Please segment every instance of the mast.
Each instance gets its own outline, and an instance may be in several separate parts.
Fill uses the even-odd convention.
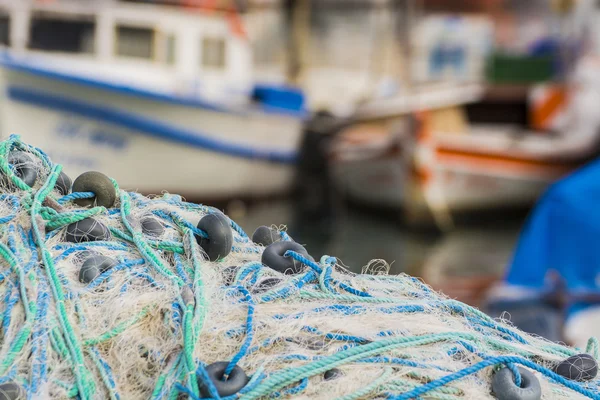
[[[310,35],[310,20],[311,0],[283,0],[285,19],[287,26],[287,54],[286,77],[289,84],[294,85],[299,85],[302,79],[301,78],[310,43],[309,39]]]

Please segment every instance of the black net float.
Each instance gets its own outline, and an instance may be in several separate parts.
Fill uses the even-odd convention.
[[[72,185],[72,181],[70,177],[63,171],[62,170],[56,181],[55,186],[56,190],[62,195],[64,196],[70,193]]]
[[[219,396],[223,397],[232,395],[238,393],[241,389],[245,387],[249,380],[246,374],[242,368],[236,365],[228,376],[226,380],[224,380],[224,374],[229,362],[216,362],[206,366],[206,371],[213,384],[217,390]],[[208,388],[199,380],[200,393],[203,398],[211,398]]]
[[[579,381],[586,381],[594,379],[596,377],[598,370],[598,365],[595,359],[590,354],[580,354],[569,357],[558,364],[554,367],[554,371],[558,374],[570,380]]]
[[[252,241],[257,244],[264,245],[262,246],[267,246],[277,241],[281,241],[281,237],[279,231],[269,227],[265,226],[259,226],[255,231],[252,236]]]
[[[91,282],[98,276],[104,272],[118,264],[116,260],[110,257],[102,255],[97,254],[89,257],[83,263],[79,272],[79,281],[86,284]]]
[[[31,158],[27,153],[20,151],[15,151],[10,153],[7,159],[8,163],[14,167],[14,171],[15,175],[21,179],[26,184],[31,187],[33,187],[37,179],[38,174],[37,169],[35,164]],[[7,180],[6,176],[4,179]]]
[[[197,227],[208,235],[208,238],[204,238],[200,236],[196,236],[197,243],[202,247],[207,254],[211,262],[226,257],[231,251],[233,243],[233,235],[229,219],[224,215],[219,213],[205,215],[199,222]]]
[[[115,204],[116,200],[116,190],[112,182],[108,176],[96,171],[88,171],[77,177],[73,183],[72,190],[74,192],[92,192],[96,195],[92,198],[80,199],[76,199],[75,203],[83,207],[102,206],[109,208]]]
[[[282,282],[282,279],[277,277],[268,277],[256,283],[252,289],[252,293],[258,294],[269,290],[273,287],[277,285]]]
[[[304,337],[299,340],[295,341],[297,343],[310,350],[319,351],[325,348],[330,342],[326,339],[322,337]]]
[[[10,381],[0,384],[0,400],[18,400],[27,398],[25,392],[21,386],[12,381]]]
[[[492,375],[492,391],[498,400],[540,400],[542,395],[540,383],[533,373],[526,369],[519,367],[517,367],[521,377],[521,387],[517,386],[512,371],[508,368],[503,368]]]
[[[142,231],[147,235],[157,237],[161,235],[164,231],[164,227],[157,218],[151,217],[147,217],[142,219],[141,223]]]
[[[95,241],[109,240],[111,236],[109,229],[103,224],[92,218],[88,218],[68,225],[66,231],[66,241],[76,243]]]
[[[279,242],[275,242],[266,247],[262,255],[262,259],[261,260],[263,264],[277,271],[287,274],[296,274],[302,271],[305,267],[302,263],[290,257],[286,257],[284,256],[287,251],[293,251],[312,261],[315,261],[307,252],[305,248],[296,242],[288,241],[283,241]]]
[[[327,381],[335,379],[343,375],[341,371],[342,370],[336,369],[338,368],[335,368],[325,371],[324,376],[324,380]]]

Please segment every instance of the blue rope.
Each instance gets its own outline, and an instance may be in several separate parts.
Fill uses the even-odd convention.
[[[75,192],[64,196],[57,200],[59,204],[64,204],[71,201],[78,199],[86,199],[93,198],[95,197],[95,193],[91,192]]]
[[[221,398],[213,382],[210,378],[204,366],[200,365],[196,371],[196,376],[198,376],[202,382],[203,386],[207,389],[212,399],[221,399]]]
[[[541,373],[547,377],[572,390],[595,400],[600,400],[600,394],[591,391],[580,385],[568,380],[548,369],[538,365],[524,358],[512,356],[499,356],[484,360],[461,370],[433,381],[397,396],[391,397],[394,400],[407,400],[415,398],[435,389],[476,373],[481,370],[488,367],[507,363],[520,364]]]
[[[48,370],[47,359],[48,354],[47,349],[47,344],[49,337],[46,331],[46,325],[48,322],[48,309],[50,297],[48,293],[48,286],[44,279],[40,279],[39,290],[37,301],[38,307],[36,318],[36,323],[33,338],[32,351],[34,359],[33,364],[32,371],[31,392],[37,394],[40,387],[47,379],[47,374]]]
[[[321,274],[322,270],[319,265],[312,261],[293,251],[289,250],[284,254],[284,257],[291,257],[309,267],[319,274]],[[360,297],[371,297],[371,295],[365,292],[356,289],[349,286],[342,282],[335,282],[339,287],[350,293]]]
[[[125,270],[137,265],[143,265],[146,261],[142,259],[137,259],[139,260],[134,260],[125,262],[115,266],[109,269],[98,276],[91,282],[87,285],[86,290],[90,291],[96,288],[118,271]]]
[[[246,354],[252,342],[254,333],[254,316],[255,304],[250,293],[249,293],[247,289],[242,286],[237,286],[236,288],[243,296],[243,301],[248,304],[248,310],[246,322],[246,338],[239,351],[232,359],[226,368],[224,373],[227,377],[231,373],[233,369],[237,364]]]
[[[308,379],[306,378],[302,378],[297,385],[291,388],[285,389],[285,390],[281,392],[277,392],[273,393],[270,397],[272,398],[276,398],[284,396],[291,396],[299,394],[305,390],[308,386]]]
[[[514,382],[517,387],[521,387],[522,383],[522,380],[521,375],[517,367],[517,366],[510,362],[505,364],[508,369],[512,372],[515,382]]]
[[[13,220],[16,216],[16,212],[17,213],[20,206],[20,202],[18,197],[17,197],[13,195],[4,194],[0,195],[0,201],[3,201],[7,200],[10,202],[11,208],[11,214],[8,215],[0,218],[0,224],[4,224],[9,222]]]

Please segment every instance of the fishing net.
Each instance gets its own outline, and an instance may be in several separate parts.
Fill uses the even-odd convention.
[[[593,360],[598,354],[597,342],[591,338],[587,349],[577,350],[523,333],[504,321],[496,321],[476,309],[438,294],[419,280],[406,275],[388,276],[386,262],[374,261],[363,274],[350,273],[336,257],[325,256],[315,261],[282,230],[272,227],[262,245],[254,243],[243,230],[216,209],[183,201],[179,196],[168,194],[152,198],[122,190],[112,181],[117,200],[110,206],[80,206],[82,200],[96,197],[94,190],[68,193],[56,183],[64,179],[60,166],[52,163],[44,153],[13,136],[0,144],[0,169],[3,177],[0,205],[0,398],[12,399],[18,394],[28,398],[129,399],[241,398],[392,399],[503,399],[502,389],[491,390],[496,375],[509,370],[514,388],[526,387],[534,379],[540,385],[542,399],[600,398],[600,391]],[[226,256],[212,257],[211,250],[223,243],[213,229],[202,228],[210,215],[227,224],[218,228],[230,235]],[[563,372],[565,359],[586,351],[592,364],[577,364],[579,376]],[[8,163],[10,153],[23,152],[31,161],[23,166]],[[276,244],[286,251],[265,258],[263,252]],[[21,178],[34,169],[36,182],[31,187]],[[222,388],[235,380],[239,386],[232,392]],[[293,266],[288,269],[277,268],[270,260]],[[222,366],[215,380],[214,365]],[[90,270],[88,264],[103,259]]]

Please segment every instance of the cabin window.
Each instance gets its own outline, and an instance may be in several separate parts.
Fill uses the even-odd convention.
[[[81,16],[76,17],[70,16],[53,15],[40,13],[32,16],[30,25],[29,48],[35,50],[52,51],[70,53],[93,53],[94,47],[95,22],[93,18]]]
[[[169,35],[166,37],[166,41],[165,48],[166,46],[165,55],[165,62],[169,65],[173,65],[175,62],[175,36],[173,35]]]
[[[117,39],[116,54],[120,56],[136,58],[154,60],[155,36],[155,32],[152,28],[125,26],[117,26]]]
[[[0,13],[0,45],[9,46],[10,46],[10,19],[8,15],[1,15]]]
[[[202,41],[202,49],[201,53],[202,57],[201,62],[202,66],[210,68],[221,69],[225,67],[226,59],[226,42],[224,38],[205,37]]]

